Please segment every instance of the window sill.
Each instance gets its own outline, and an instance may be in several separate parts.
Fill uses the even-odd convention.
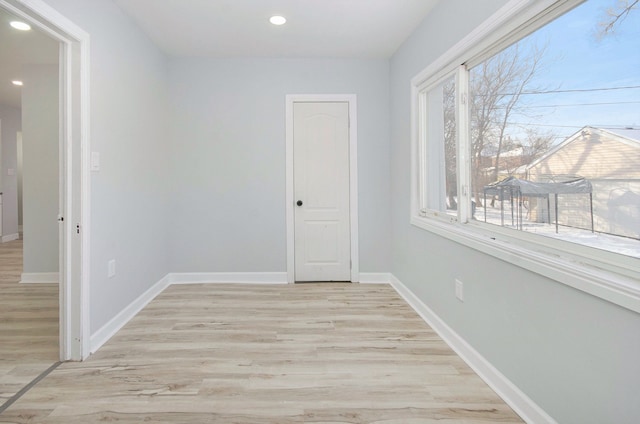
[[[616,267],[609,261],[598,262],[593,256],[571,255],[559,255],[561,251],[548,246],[545,242],[533,243],[524,241],[518,237],[510,236],[504,231],[488,231],[471,224],[451,224],[435,219],[412,216],[410,224],[451,240],[463,245],[551,279],[558,282],[590,294],[640,314],[640,288],[638,271],[632,268],[620,267],[619,272],[613,271]],[[634,262],[638,259],[629,258]]]

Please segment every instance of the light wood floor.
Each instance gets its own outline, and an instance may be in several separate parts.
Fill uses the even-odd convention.
[[[513,423],[523,421],[476,376],[388,285],[308,284],[274,286],[242,285],[172,285],[153,301],[86,362],[62,364],[0,416],[2,423],[91,423],[107,421],[126,423],[342,423]]]
[[[20,390],[59,359],[58,320],[58,284],[19,284],[23,266],[22,257],[23,240],[16,240],[0,244],[0,405]]]

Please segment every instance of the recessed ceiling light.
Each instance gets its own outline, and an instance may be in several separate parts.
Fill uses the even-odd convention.
[[[31,26],[26,23],[19,21],[13,21],[9,23],[12,27],[18,30],[25,31],[27,31],[31,29]]]
[[[23,86],[23,82],[19,80],[14,80],[13,79],[12,84],[18,86]]]
[[[268,20],[274,25],[275,25],[279,26],[285,24],[287,20],[286,19],[285,17],[277,15],[273,16]]]

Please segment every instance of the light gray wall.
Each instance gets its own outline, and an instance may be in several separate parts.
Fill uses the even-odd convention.
[[[636,423],[640,414],[639,378],[640,372],[640,315],[474,250],[409,225],[410,143],[410,79],[504,4],[506,0],[484,0],[480,2],[450,0],[441,2],[391,60],[391,151],[393,246],[392,272],[448,324],[505,375],[560,423]],[[461,303],[454,297],[454,278],[461,278],[465,285],[465,302]]]
[[[23,172],[23,222],[24,228],[23,269],[25,273],[39,273],[58,272],[59,265],[58,246],[59,242],[57,216],[59,212],[59,100],[59,80],[58,67],[50,65],[29,65],[23,67],[22,108]]]
[[[285,95],[290,94],[356,94],[358,103],[358,148],[360,268],[362,272],[387,272],[390,266],[389,165],[389,127],[388,60],[374,60],[199,59],[173,59],[170,68],[173,135],[172,170],[171,220],[172,272],[286,272],[285,165]]]
[[[91,175],[91,267],[90,296],[91,332],[93,333],[169,272],[168,263],[168,229],[170,222],[168,208],[168,124],[167,65],[166,58],[132,21],[111,0],[44,0],[66,17],[89,33],[91,38],[91,150],[101,153],[101,171]],[[107,261],[116,259],[116,277],[107,279]]]
[[[18,234],[18,214],[17,173],[18,169],[17,162],[17,143],[16,136],[17,132],[21,131],[21,110],[5,105],[0,105],[1,137],[2,143],[0,155],[1,161],[0,171],[3,177],[0,178],[3,196],[2,217],[2,235]],[[17,172],[12,176],[7,175],[7,169],[13,169]]]
[[[167,272],[220,271],[285,271],[285,198],[284,95],[296,93],[357,93],[359,105],[359,149],[361,270],[368,272],[391,270],[486,358],[559,421],[564,423],[629,422],[638,416],[637,381],[640,354],[639,315],[408,225],[410,144],[409,79],[507,0],[442,1],[433,15],[422,24],[391,61],[390,70],[387,61],[239,59],[220,60],[172,59],[168,78],[164,57],[110,1],[46,0],[92,35],[92,149],[102,152],[102,171],[92,177],[92,234],[91,323],[93,332]],[[466,303],[456,302],[453,292],[453,277],[465,280]],[[118,277],[106,279],[106,262],[114,257],[118,262]],[[167,80],[170,88],[171,114],[167,113]]]

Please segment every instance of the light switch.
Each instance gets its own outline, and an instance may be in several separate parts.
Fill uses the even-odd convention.
[[[91,171],[95,172],[100,171],[100,153],[98,152],[91,152]]]
[[[13,168],[8,168],[7,171],[7,175],[9,176],[13,176],[17,173],[15,173],[15,169]]]

